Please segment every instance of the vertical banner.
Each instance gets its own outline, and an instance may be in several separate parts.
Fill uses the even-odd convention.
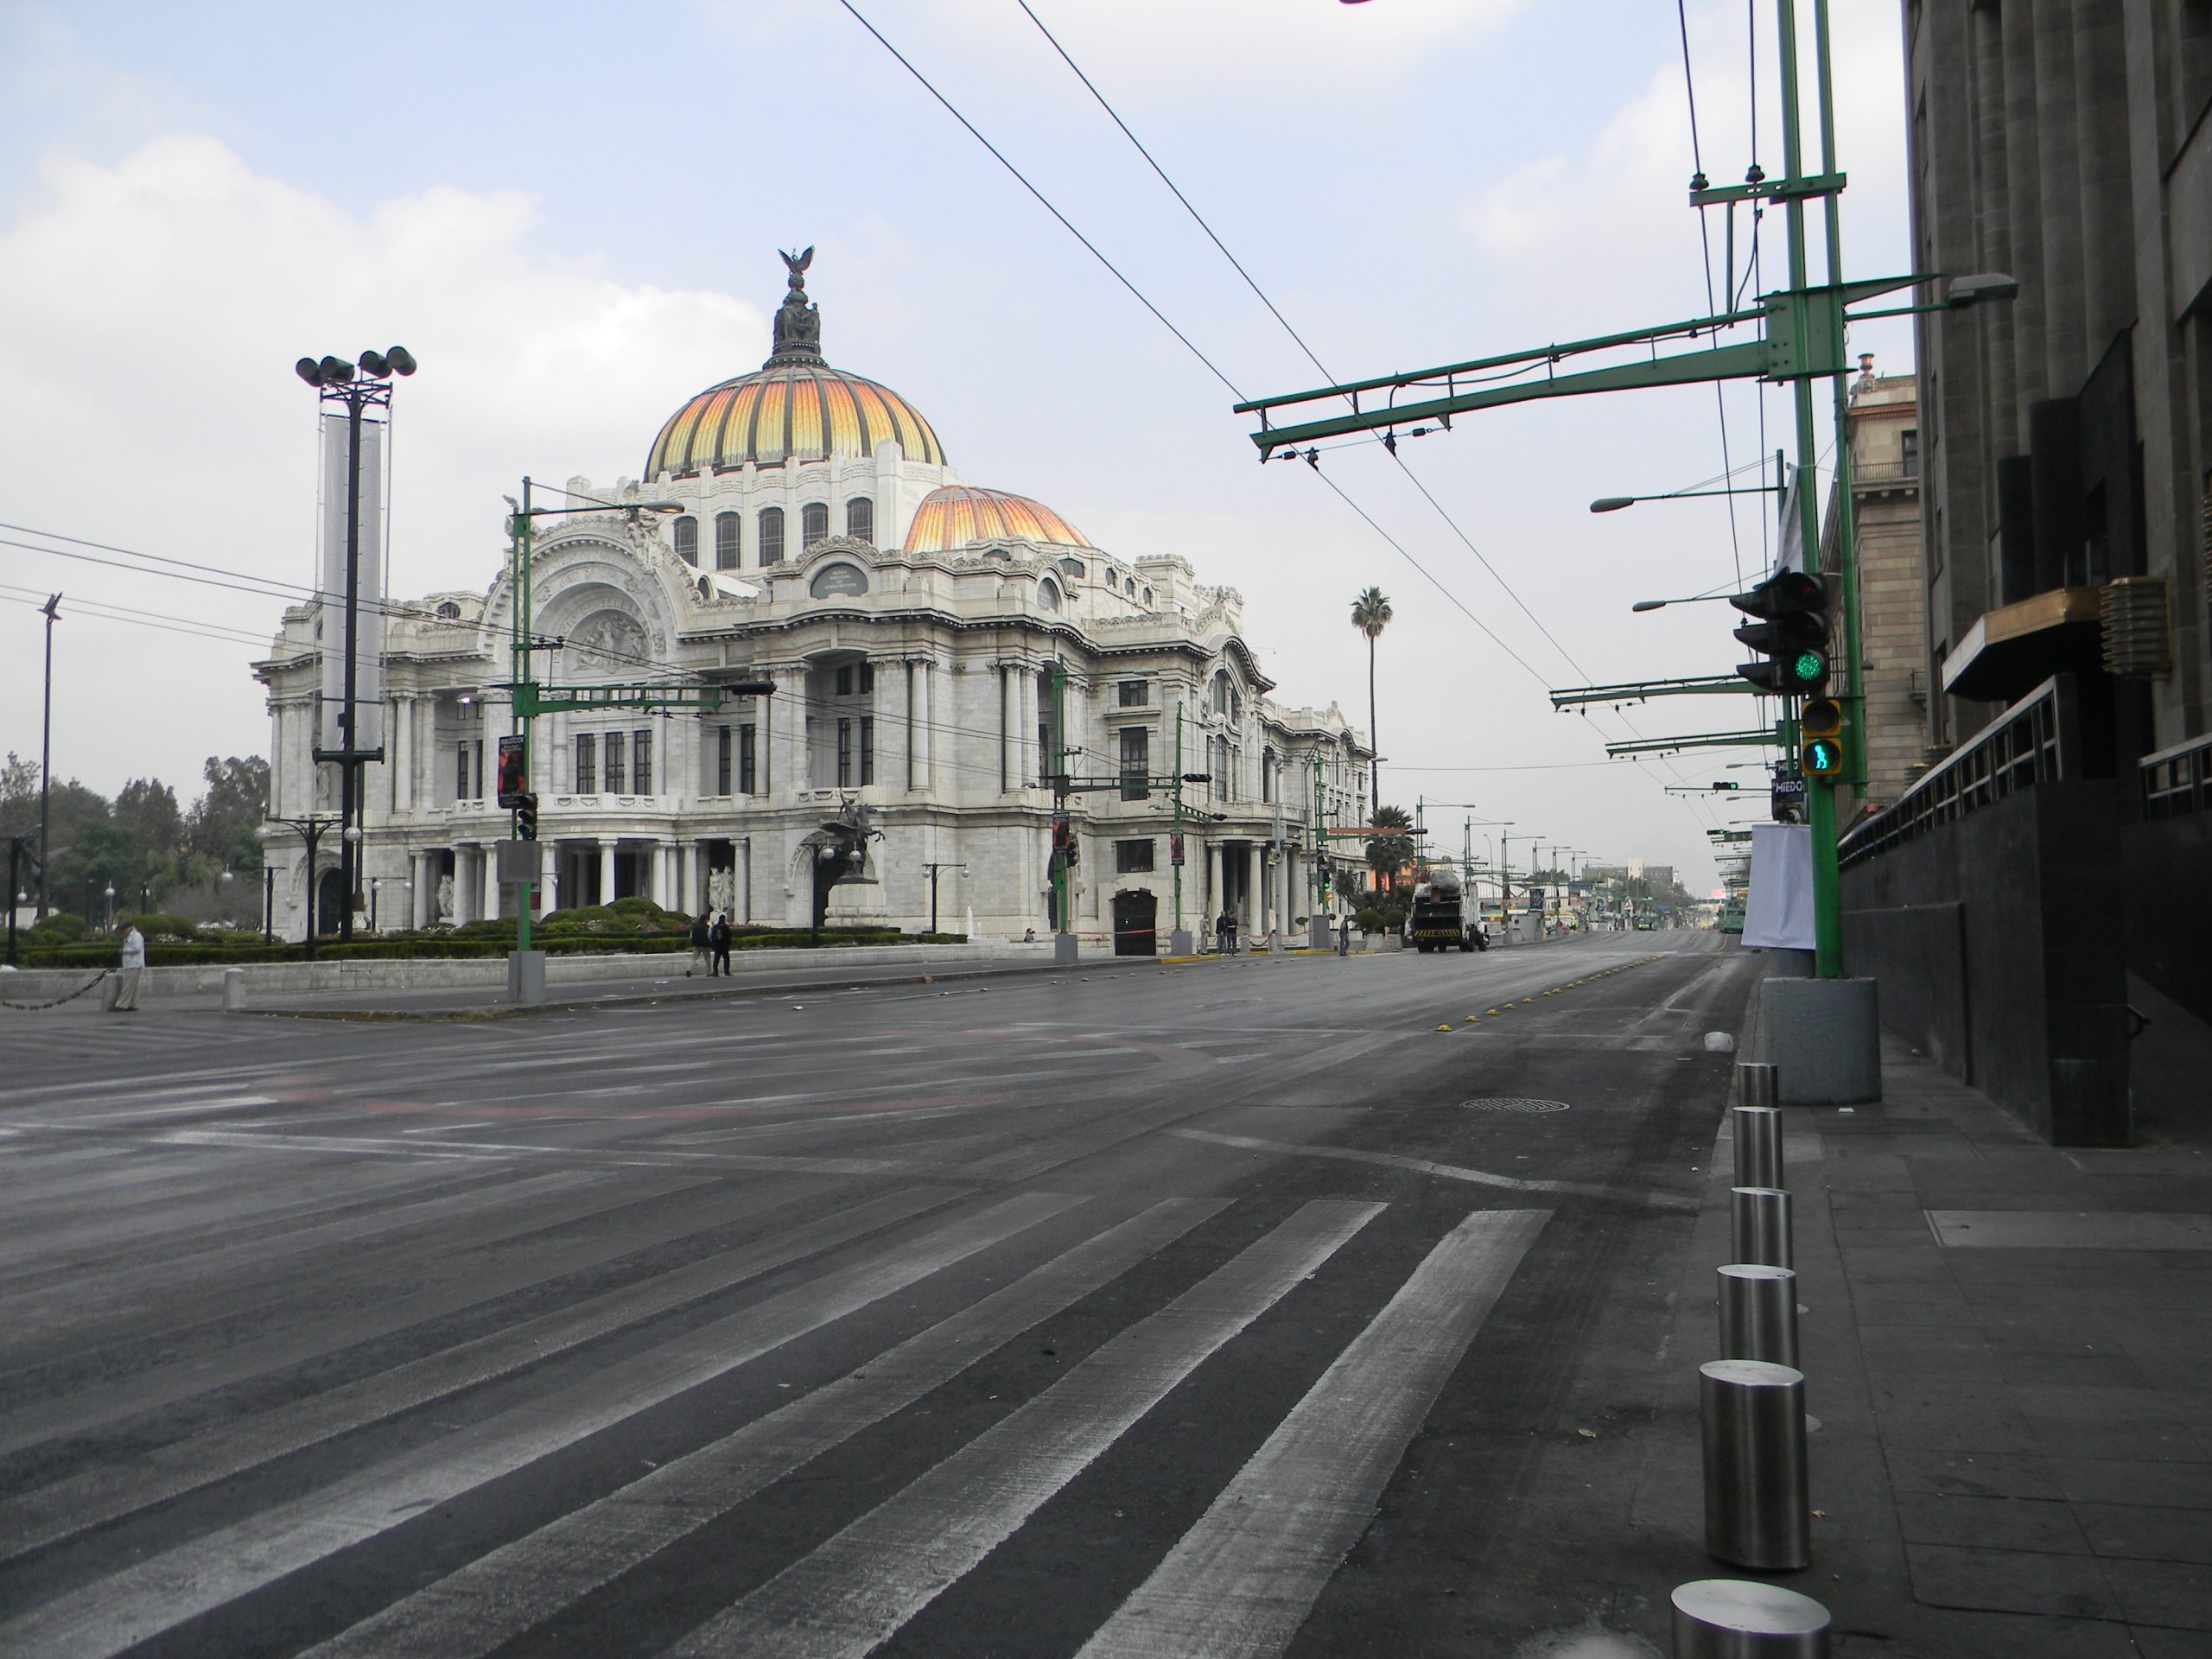
[[[358,486],[359,524],[356,600],[355,702],[356,730],[349,745],[343,729],[349,490],[349,422],[345,413],[321,416],[321,497],[318,583],[321,719],[318,727],[318,748],[327,752],[380,750],[385,747],[384,649],[384,423],[365,418],[360,423],[361,452]]]
[[[1749,883],[1741,943],[1747,947],[1810,950],[1815,947],[1811,830],[1804,825],[1753,824]]]

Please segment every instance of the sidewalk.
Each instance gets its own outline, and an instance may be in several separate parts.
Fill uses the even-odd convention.
[[[1808,1442],[1815,1554],[1807,1572],[1763,1576],[1705,1564],[1691,1576],[1767,1577],[1821,1600],[1834,1616],[1838,1655],[2142,1656],[2165,1659],[2212,1653],[2212,1147],[2167,1141],[2111,1151],[2050,1148],[1984,1097],[1885,1037],[1883,1103],[1851,1109],[1785,1108],[1785,1179],[1792,1192],[1808,1411],[1821,1425]],[[1729,1259],[1730,1135],[1725,1116],[1677,1303],[1674,1349],[1683,1365],[1688,1440],[1666,1452],[1688,1503],[1672,1519],[1701,1543],[1694,1367],[1716,1353],[1713,1268]]]
[[[435,1020],[521,1017],[582,1007],[651,1005],[678,1001],[709,1002],[741,996],[841,992],[849,988],[925,984],[961,987],[973,981],[1057,971],[1027,951],[1018,956],[947,963],[893,959],[855,964],[776,964],[713,977],[683,975],[682,955],[655,960],[635,976],[549,985],[546,1001],[520,1009],[508,1002],[504,984],[407,988],[388,987],[250,995],[245,1016]],[[141,995],[142,1010],[160,1014],[221,1012],[219,988],[179,994]],[[81,1018],[128,1018],[105,1014],[99,990],[55,1009],[4,1015],[17,1023]],[[1086,960],[1067,974],[1096,972],[1102,964]]]

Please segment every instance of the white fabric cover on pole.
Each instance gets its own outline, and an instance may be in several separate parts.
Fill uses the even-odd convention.
[[[1774,823],[1753,825],[1750,876],[1742,943],[1749,948],[1814,950],[1815,935],[1811,830],[1808,826]]]

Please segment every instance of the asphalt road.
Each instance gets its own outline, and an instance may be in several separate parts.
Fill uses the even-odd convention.
[[[1504,1654],[1599,1618],[1636,1569],[1629,1494],[1576,1473],[1582,1446],[1635,1427],[1585,1417],[1623,1356],[1660,1343],[1732,1060],[1703,1039],[1737,1027],[1753,967],[1701,935],[1625,934],[1488,954],[1090,965],[1064,975],[598,1009],[477,1024],[361,1023],[186,1014],[6,1027],[0,1081],[0,1654],[33,1656],[914,1655]]]

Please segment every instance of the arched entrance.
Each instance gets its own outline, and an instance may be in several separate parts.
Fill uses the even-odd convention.
[[[1118,956],[1157,956],[1156,921],[1157,895],[1147,889],[1128,889],[1115,893],[1112,902],[1114,953]]]
[[[347,897],[343,871],[335,867],[324,870],[315,885],[314,931],[317,938],[334,935],[341,931]]]

